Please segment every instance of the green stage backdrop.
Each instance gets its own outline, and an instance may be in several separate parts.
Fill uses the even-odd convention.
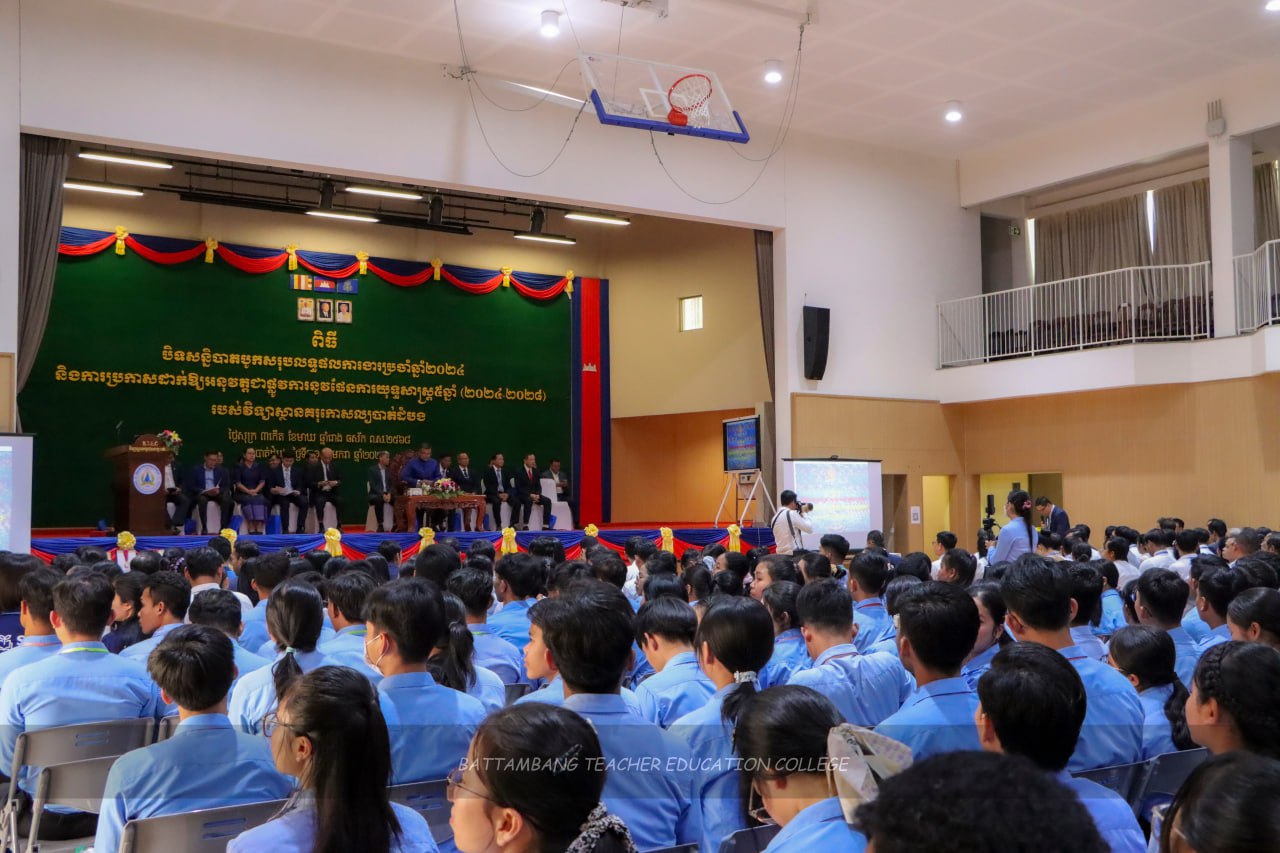
[[[175,429],[185,441],[179,464],[183,470],[200,463],[204,449],[221,449],[229,469],[250,444],[262,459],[275,450],[332,447],[343,471],[344,522],[365,521],[365,475],[378,449],[397,451],[430,440],[437,455],[466,449],[479,470],[493,452],[503,452],[511,469],[525,452],[534,452],[543,467],[550,456],[571,459],[571,318],[569,297],[535,302],[506,287],[484,295],[470,295],[442,281],[403,289],[369,275],[356,278],[356,294],[293,290],[292,274],[284,269],[265,275],[245,274],[225,264],[156,265],[131,253],[121,257],[108,251],[91,257],[60,257],[50,318],[35,368],[19,399],[23,429],[36,435],[33,521],[36,526],[84,526],[111,519],[110,468],[103,451],[138,434]],[[352,322],[345,324],[300,320],[299,299],[335,299],[350,301]]]

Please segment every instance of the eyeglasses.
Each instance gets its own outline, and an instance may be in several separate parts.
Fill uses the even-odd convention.
[[[270,739],[278,728],[283,727],[288,729],[296,734],[306,734],[297,727],[281,720],[276,712],[272,712],[265,715],[261,722],[262,732],[265,738]]]
[[[462,784],[462,780],[464,772],[462,767],[455,767],[448,774],[446,778],[447,783],[446,792],[446,797],[449,803],[453,803],[457,801],[458,797],[456,792],[459,789],[477,798],[492,801],[491,797],[467,787]]]
[[[763,799],[757,789],[754,780],[751,786],[748,805],[748,814],[751,819],[763,825],[772,825],[776,823],[767,810],[763,803]]]

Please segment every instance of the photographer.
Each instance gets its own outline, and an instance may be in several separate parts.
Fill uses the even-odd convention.
[[[771,524],[776,544],[776,553],[790,555],[796,550],[803,547],[803,533],[813,533],[812,523],[804,516],[805,512],[812,512],[813,504],[801,504],[797,499],[796,493],[791,490],[784,490],[780,496],[780,508],[773,518]]]

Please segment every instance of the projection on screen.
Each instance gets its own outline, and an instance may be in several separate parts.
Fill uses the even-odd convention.
[[[800,501],[814,504],[814,510],[806,515],[815,527],[811,543],[809,534],[804,537],[806,546],[816,548],[820,537],[827,534],[843,535],[854,548],[863,548],[868,531],[879,527],[882,516],[881,462],[876,461],[832,460],[784,460],[784,487],[795,491]]]
[[[26,553],[30,547],[30,520],[32,445],[30,436],[0,436],[0,549]]]
[[[759,427],[759,418],[754,416],[722,421],[724,468],[726,472],[752,471],[760,468]]]

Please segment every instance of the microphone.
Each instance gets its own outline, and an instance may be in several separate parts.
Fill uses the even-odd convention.
[[[124,419],[120,419],[115,426],[116,434],[116,440],[118,444],[121,439],[121,429],[125,423]]]

